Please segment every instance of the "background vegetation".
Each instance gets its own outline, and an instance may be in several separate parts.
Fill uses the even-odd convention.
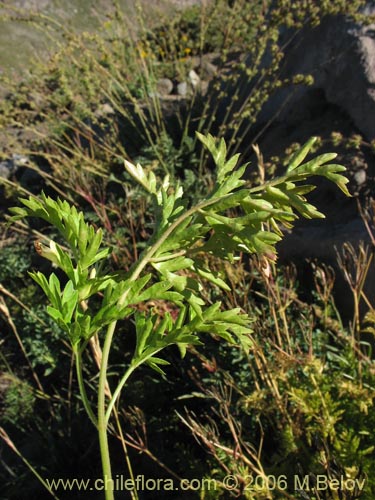
[[[167,17],[155,26],[145,25],[140,11],[137,34],[129,30],[124,16],[115,4],[97,32],[77,34],[41,15],[24,15],[23,22],[37,23],[54,38],[55,50],[45,63],[39,63],[19,82],[4,81],[8,96],[1,101],[2,161],[16,153],[26,156],[29,162],[2,181],[3,208],[14,205],[19,194],[46,192],[54,197],[63,197],[84,211],[90,221],[105,228],[105,242],[115,248],[112,269],[128,269],[145,245],[153,216],[149,202],[122,167],[126,157],[161,176],[167,173],[182,180],[185,192],[195,201],[212,185],[212,165],[196,140],[195,131],[226,137],[230,155],[240,151],[246,161],[253,153],[252,147],[268,129],[257,125],[257,117],[270,96],[282,85],[309,85],[311,75],[299,75],[293,83],[280,78],[285,48],[297,31],[318,24],[326,15],[356,16],[361,2],[268,1],[220,0]],[[226,273],[232,285],[227,307],[240,307],[253,317],[254,343],[249,355],[212,338],[205,348],[191,349],[183,363],[172,349],[169,353],[168,382],[145,369],[136,377],[121,411],[135,469],[148,477],[210,477],[221,481],[228,472],[237,476],[240,485],[233,491],[186,493],[186,498],[286,498],[374,498],[375,481],[372,476],[375,378],[371,344],[363,342],[362,330],[370,330],[375,316],[371,309],[363,325],[356,308],[353,322],[343,326],[332,296],[334,277],[330,268],[315,266],[311,302],[304,301],[293,268],[264,267],[264,262],[255,258],[221,269],[216,261],[209,262],[210,267]],[[72,354],[59,329],[49,320],[41,293],[26,272],[46,265],[34,250],[33,241],[46,228],[33,222],[8,229],[3,224],[0,251],[0,364],[0,390],[3,499],[43,497],[44,493],[25,465],[25,459],[45,477],[101,477],[93,429],[86,423],[73,372]],[[364,491],[344,491],[341,497],[334,491],[271,491],[266,482],[257,490],[246,490],[247,477],[269,475],[306,475],[366,479]],[[363,296],[363,282],[373,255],[364,248],[350,250],[351,261],[342,262],[356,304]],[[261,154],[251,162],[249,175],[260,180],[272,178],[282,158],[263,165]],[[132,348],[118,334],[113,370],[119,372],[129,359]],[[114,434],[115,468],[121,474],[124,469],[120,444]],[[174,84],[171,96],[160,94],[160,79],[167,78]],[[207,298],[214,303],[221,291],[207,283]],[[177,85],[186,82],[187,94],[177,97]],[[94,361],[85,379],[97,376]],[[133,327],[123,322],[123,331]]]

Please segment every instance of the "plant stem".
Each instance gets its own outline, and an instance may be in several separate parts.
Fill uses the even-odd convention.
[[[72,347],[75,355],[76,367],[77,378],[80,392],[83,404],[86,411],[91,421],[95,427],[98,427],[98,423],[90,404],[85,387],[84,382],[82,371],[82,349],[76,347]]]
[[[116,323],[115,321],[108,326],[107,334],[104,343],[100,368],[98,395],[98,428],[100,449],[102,465],[103,477],[105,488],[105,500],[114,500],[113,485],[112,473],[109,450],[107,430],[108,423],[107,423],[105,407],[105,401],[107,381],[107,372],[109,355],[113,336],[115,331]]]
[[[152,245],[137,265],[134,270],[129,280],[130,281],[135,281],[140,275],[142,271],[152,260],[156,252],[173,232],[176,229],[181,225],[184,220],[205,208],[218,202],[230,196],[228,195],[224,195],[217,198],[211,198],[204,200],[186,211],[172,223],[166,229],[156,242]],[[118,304],[120,306],[124,305],[129,289],[127,289],[119,299]]]
[[[108,423],[111,414],[114,406],[118,398],[123,387],[133,372],[142,364],[146,361],[146,357],[140,361],[132,364],[131,364],[121,379],[116,388],[108,405],[106,413],[106,422]],[[157,351],[155,351],[147,357],[151,357],[155,355]]]
[[[98,396],[98,428],[103,474],[105,484],[110,484],[111,488],[110,490],[105,489],[106,500],[114,500],[112,485],[113,486],[107,431],[108,423],[114,406],[126,382],[135,369],[146,361],[146,359],[140,360],[131,364],[118,384],[106,410],[105,403],[105,393],[107,378],[108,361],[113,337],[116,327],[118,321],[113,321],[108,327],[107,333],[103,348],[100,370]],[[137,265],[131,275],[130,281],[134,281],[138,279],[142,271],[150,262],[157,251],[175,229],[187,218],[193,215],[203,209],[229,196],[225,195],[221,197],[205,200],[185,212],[172,223],[159,238],[149,249]],[[118,306],[123,306],[130,289],[129,287],[118,300]],[[155,355],[155,351],[150,356]]]

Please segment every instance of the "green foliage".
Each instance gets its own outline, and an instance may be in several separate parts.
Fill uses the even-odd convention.
[[[241,304],[245,311],[256,311],[256,319],[253,324],[252,345],[247,356],[243,351],[232,351],[223,343],[218,349],[212,346],[202,351],[199,358],[201,362],[193,374],[197,388],[185,396],[192,408],[195,399],[211,406],[211,411],[206,410],[197,415],[192,411],[180,417],[213,457],[210,476],[221,482],[229,472],[239,480],[232,496],[241,495],[245,498],[286,498],[285,491],[294,499],[303,498],[305,493],[317,498],[320,493],[313,488],[314,477],[321,475],[331,479],[339,477],[357,479],[363,485],[360,492],[339,487],[340,494],[351,499],[357,498],[372,499],[375,487],[371,474],[375,441],[371,432],[375,399],[374,384],[374,361],[361,353],[362,341],[354,345],[351,333],[343,328],[334,313],[328,316],[321,315],[322,295],[316,293],[311,307],[300,299],[294,275],[288,268],[283,273],[273,267],[270,278],[264,280],[261,264],[254,260],[250,269],[238,265],[236,278],[242,285],[232,291],[231,301]],[[265,486],[262,493],[249,478],[263,475],[285,478],[286,491],[274,489],[273,482],[259,481],[258,485]],[[294,489],[296,475],[310,478],[311,491],[298,492]],[[325,492],[326,498],[334,500],[340,497],[334,488],[328,487]],[[327,288],[333,290],[323,268],[318,271],[326,281]],[[223,487],[222,498],[227,498],[228,492]],[[202,492],[203,498],[211,498],[209,492]],[[324,300],[333,301],[329,293]]]
[[[20,245],[5,245],[1,248],[0,255],[0,283],[4,284],[15,280],[22,277],[27,269],[29,269],[31,262],[30,255],[25,253],[24,248],[25,241],[22,241]]]
[[[66,354],[63,349],[64,333],[48,313],[44,304],[34,304],[30,310],[17,311],[14,307],[12,310],[13,314],[17,314],[15,321],[18,331],[22,332],[22,341],[26,351],[32,367],[39,371],[43,370],[43,376],[57,375],[62,366],[66,366]],[[34,301],[38,296],[41,302],[44,298],[35,285],[31,285],[29,290],[20,291],[19,295],[25,300]]]
[[[40,200],[35,198],[21,199],[25,208],[13,208],[13,221],[30,216],[41,218],[55,227],[69,246],[69,253],[51,239],[48,247],[38,241],[36,246],[39,254],[64,271],[69,279],[63,288],[54,272],[48,279],[40,272],[30,274],[44,291],[52,306],[48,306],[48,312],[62,329],[68,333],[73,345],[86,341],[103,327],[118,319],[129,316],[138,302],[157,298],[173,302],[180,310],[179,320],[173,325],[171,317],[165,319],[156,338],[153,354],[173,342],[182,347],[199,340],[193,335],[206,323],[205,328],[232,341],[228,328],[242,338],[250,331],[239,325],[233,330],[233,322],[238,315],[238,310],[220,319],[220,328],[209,321],[211,309],[219,316],[219,304],[214,305],[203,314],[201,307],[204,303],[197,293],[201,288],[200,281],[181,272],[192,271],[225,288],[225,283],[203,268],[197,255],[208,252],[232,261],[239,251],[273,256],[276,252],[274,245],[281,239],[280,223],[288,227],[297,216],[294,210],[309,218],[322,216],[302,195],[312,190],[313,186],[296,184],[313,175],[322,175],[335,182],[347,194],[347,179],[340,174],[344,167],[328,163],[336,154],[322,155],[306,163],[302,163],[314,141],[310,140],[291,160],[285,175],[258,187],[249,189],[242,178],[246,165],[236,169],[239,154],[228,160],[225,143],[222,139],[217,147],[211,135],[204,137],[199,134],[199,138],[211,153],[217,167],[217,180],[210,195],[195,206],[188,208],[184,199],[182,185],[171,186],[167,175],[159,186],[153,171],[147,172],[140,166],[125,161],[126,170],[153,198],[155,213],[154,229],[149,245],[131,271],[125,277],[118,274],[101,274],[97,263],[109,256],[110,248],[100,249],[103,233],[84,221],[83,214],[65,201],[55,201],[43,194]],[[104,292],[101,309],[95,314],[82,303],[98,292]],[[144,289],[152,275],[140,277],[142,270],[150,263],[157,272],[161,282]],[[233,208],[242,208],[243,214],[229,217],[224,213]],[[155,319],[145,323],[149,333],[155,325]],[[180,308],[185,300],[189,310]],[[187,315],[188,321],[183,328],[183,322]],[[145,321],[141,314],[138,321]],[[164,335],[166,327],[169,333]]]
[[[3,422],[18,426],[22,428],[30,422],[32,421],[36,397],[32,387],[27,382],[11,376],[2,375],[0,380],[1,388],[1,419]]]
[[[347,194],[346,185],[347,179],[340,174],[346,168],[328,162],[335,158],[335,154],[327,154],[303,163],[314,141],[310,140],[300,151],[293,156],[284,176],[252,188],[245,187],[246,182],[242,179],[246,166],[236,168],[240,155],[228,159],[225,142],[221,140],[218,145],[211,135],[197,135],[212,156],[217,167],[216,181],[208,197],[189,207],[180,182],[171,183],[169,175],[159,182],[154,173],[125,160],[125,169],[152,197],[155,216],[151,238],[138,260],[127,273],[105,273],[99,262],[109,258],[110,248],[101,248],[103,232],[86,223],[83,214],[66,201],[54,200],[43,193],[40,199],[33,197],[21,200],[23,207],[12,208],[12,222],[29,217],[38,217],[51,224],[60,234],[68,249],[50,239],[48,246],[38,241],[36,247],[39,254],[49,260],[66,274],[67,282],[63,284],[54,272],[47,278],[41,271],[29,274],[39,284],[50,302],[47,311],[61,329],[67,333],[76,357],[78,379],[84,406],[92,422],[98,427],[104,474],[111,474],[107,438],[108,421],[124,384],[135,369],[144,363],[163,375],[163,367],[169,363],[157,354],[170,345],[176,345],[184,357],[188,346],[197,345],[209,333],[241,346],[247,353],[253,346],[250,336],[250,316],[237,307],[221,310],[221,301],[208,305],[204,297],[201,277],[224,289],[230,289],[224,280],[203,263],[201,256],[207,254],[232,262],[243,252],[272,259],[276,252],[275,244],[281,237],[280,225],[291,226],[298,213],[309,218],[322,216],[304,197],[314,186],[302,184],[312,175],[322,175],[335,182]],[[108,358],[117,321],[131,316],[135,319],[136,343],[133,356],[106,409],[105,396]],[[87,398],[82,379],[81,355],[87,344],[103,327],[107,327],[103,356],[100,366],[98,416],[96,417]],[[172,304],[179,313],[172,315],[169,311],[161,315],[148,310],[147,303],[154,300],[162,300]],[[94,311],[90,298],[100,293],[101,305]],[[108,499],[113,498],[113,491],[105,493]],[[143,302],[145,311],[139,310],[139,305]]]
[[[10,238],[10,242],[2,247],[0,253],[0,291],[5,297],[6,309],[13,322],[13,328],[4,327],[4,333],[3,337],[5,344],[0,351],[11,363],[18,358],[20,346],[12,333],[13,329],[21,333],[20,338],[31,365],[35,369],[42,369],[45,376],[52,374],[58,365],[62,365],[64,356],[61,350],[62,332],[48,314],[43,303],[44,297],[36,285],[31,283],[27,276],[27,271],[33,264],[33,258],[29,241],[24,238]],[[22,370],[20,366],[16,373],[21,374]],[[9,323],[9,319],[5,313],[5,321]],[[9,367],[5,364],[4,368],[8,371]],[[29,308],[24,304],[30,304]]]

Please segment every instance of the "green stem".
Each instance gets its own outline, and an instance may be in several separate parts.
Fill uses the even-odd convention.
[[[130,376],[145,360],[143,360],[137,363],[131,364],[122,377],[115,390],[112,396],[111,401],[108,403],[107,410],[105,415],[105,419],[108,425],[109,418],[110,419],[113,408],[117,400],[120,395],[122,389],[126,383]]]
[[[96,417],[91,407],[90,403],[88,399],[86,390],[85,388],[83,375],[82,370],[82,353],[83,349],[78,348],[78,346],[74,346],[73,351],[75,355],[77,379],[82,400],[84,407],[93,425],[97,428],[98,424]]]
[[[98,395],[98,428],[100,449],[102,465],[103,476],[105,487],[105,500],[114,500],[113,483],[111,466],[109,450],[107,429],[108,425],[106,418],[105,405],[107,378],[108,360],[113,337],[117,322],[115,321],[109,325],[104,343],[100,368]]]
[[[142,271],[152,260],[156,252],[173,232],[173,231],[179,227],[184,220],[205,208],[218,202],[228,197],[230,195],[225,195],[220,197],[206,200],[204,200],[195,206],[186,211],[171,224],[154,244],[149,249],[135,268],[128,281],[135,281],[140,275]],[[124,305],[125,301],[130,289],[129,287],[119,299],[118,304],[120,306]]]
[[[305,177],[301,174],[300,178],[295,178],[298,177],[294,174],[290,173],[289,174],[278,177],[265,182],[258,186],[252,187],[254,188],[249,188],[249,192],[250,196],[251,194],[264,191],[266,188],[276,186],[285,182],[289,180],[293,175],[293,182],[303,180],[305,180]]]
[[[114,407],[123,387],[130,376],[136,368],[146,361],[145,359],[132,363],[117,386],[106,410],[105,405],[105,393],[107,377],[108,362],[113,336],[117,325],[117,321],[113,321],[108,327],[107,333],[103,348],[100,370],[98,396],[98,430],[104,480],[108,483],[112,485],[112,475],[108,443],[107,426]],[[157,251],[171,234],[187,218],[197,213],[204,208],[216,203],[221,199],[225,199],[228,195],[225,195],[221,197],[202,201],[202,202],[186,211],[171,224],[160,237],[149,249],[135,268],[130,277],[130,281],[136,281],[144,268],[148,265]],[[118,306],[123,306],[130,289],[130,286],[118,300]],[[105,490],[106,500],[114,500],[113,490]]]

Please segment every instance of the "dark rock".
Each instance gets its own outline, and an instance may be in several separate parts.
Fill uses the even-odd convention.
[[[1,162],[0,163],[0,177],[8,180],[15,175],[20,167],[24,166],[28,163],[29,159],[27,156],[18,154],[13,154],[12,157]]]
[[[12,171],[12,167],[11,163],[8,160],[0,162],[0,177],[4,179],[9,179],[11,176],[13,172]]]
[[[370,257],[372,250],[371,238],[362,219],[358,217],[341,224],[323,224],[316,226],[306,223],[293,230],[290,234],[286,236],[278,248],[279,261],[283,264],[293,262],[297,268],[299,282],[305,291],[314,289],[314,273],[311,263],[315,262],[319,264],[323,263],[331,268],[335,274],[335,286],[333,290],[336,305],[344,322],[348,322],[352,320],[354,312],[353,294],[341,268],[339,264],[339,260],[345,261],[346,250],[348,243],[358,255],[360,246],[364,249],[368,248]],[[374,306],[373,284],[375,279],[375,262],[371,261],[363,289],[363,293]],[[360,313],[362,318],[368,309],[367,303],[360,301]]]
[[[297,36],[287,50],[285,62],[283,69],[283,77],[290,78],[299,74],[311,74],[314,78],[313,89],[321,89],[324,93],[327,102],[337,105],[350,117],[357,128],[362,133],[370,140],[375,139],[375,24],[361,25],[350,22],[344,17],[331,17],[323,20],[319,26],[314,29],[305,29]],[[268,102],[263,111],[262,118],[265,122],[277,112],[280,120],[290,120],[290,112],[295,113],[297,102],[309,101],[311,87],[301,86],[281,90]],[[375,4],[369,1],[364,11],[366,15],[371,16],[375,14]],[[303,113],[304,107],[299,106],[297,113]],[[282,107],[289,98],[287,105]],[[294,113],[293,119],[297,118]]]
[[[371,245],[371,241],[358,210],[358,203],[363,206],[374,194],[375,161],[371,152],[366,147],[356,151],[346,150],[345,145],[333,146],[329,140],[331,130],[338,130],[345,136],[357,131],[349,117],[337,107],[326,102],[323,92],[313,91],[311,98],[300,101],[305,104],[314,102],[315,106],[302,106],[297,103],[295,116],[287,121],[274,124],[260,143],[260,148],[266,160],[275,155],[283,155],[283,151],[293,142],[302,143],[312,136],[320,135],[326,144],[323,151],[335,151],[339,154],[336,162],[346,166],[349,180],[349,190],[353,195],[352,199],[347,197],[333,184],[319,177],[313,179],[313,184],[317,185],[317,189],[308,195],[308,200],[327,216],[323,219],[312,220],[300,219],[292,231],[288,232],[277,247],[280,263],[288,264],[293,263],[297,267],[299,284],[306,293],[314,287],[311,261],[327,264],[334,269],[336,276],[334,291],[335,300],[344,321],[351,321],[353,313],[353,295],[343,276],[343,273],[337,262],[337,253],[342,253],[344,245],[348,242],[357,249],[361,241],[366,245]],[[365,286],[365,292],[375,307],[375,300],[372,290],[375,277],[375,266],[372,264]],[[361,313],[367,312],[363,303]]]

